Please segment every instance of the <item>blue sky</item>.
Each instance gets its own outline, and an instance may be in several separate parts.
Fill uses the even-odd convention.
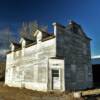
[[[46,25],[48,25],[51,29],[51,24],[56,21],[57,22],[64,24],[62,25],[67,25],[69,20],[74,20],[82,26],[84,30],[90,38],[92,38],[91,44],[92,52],[92,56],[96,55],[100,55],[100,44],[99,46],[100,40],[100,0],[0,0],[0,28],[8,26],[11,26],[13,32],[14,30],[15,34],[19,33],[17,31],[20,26],[20,24],[24,21],[32,21],[36,20],[40,23]]]

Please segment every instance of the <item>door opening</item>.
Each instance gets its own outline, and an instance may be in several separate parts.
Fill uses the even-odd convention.
[[[57,90],[60,89],[60,79],[59,70],[55,69],[53,69],[52,72],[52,88],[53,90]]]

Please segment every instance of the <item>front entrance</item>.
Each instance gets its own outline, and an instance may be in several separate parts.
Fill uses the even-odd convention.
[[[59,70],[57,70],[53,69],[52,72],[52,89],[55,90],[59,90],[60,88],[60,79]]]

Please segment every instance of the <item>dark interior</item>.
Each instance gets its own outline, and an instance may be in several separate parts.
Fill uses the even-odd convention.
[[[96,65],[92,65],[93,73],[93,84],[95,88],[100,88],[100,64],[94,64]]]

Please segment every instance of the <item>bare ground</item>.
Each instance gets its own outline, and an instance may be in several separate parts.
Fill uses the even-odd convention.
[[[72,94],[67,93],[63,93],[57,92],[59,93],[55,92],[57,93],[53,92],[41,92],[25,89],[23,89],[11,87],[6,86],[2,83],[0,83],[0,100],[84,100],[82,99],[77,99],[73,98]]]

